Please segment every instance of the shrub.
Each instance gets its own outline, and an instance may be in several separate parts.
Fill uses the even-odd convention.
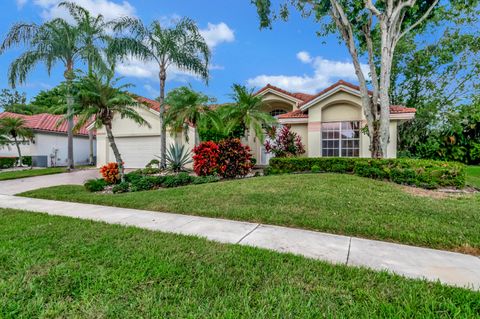
[[[217,182],[221,179],[217,176],[198,176],[193,179],[192,184],[196,184],[194,185],[209,183]]]
[[[161,162],[157,159],[153,159],[148,163],[147,163],[145,167],[148,168],[154,168],[155,165],[157,169],[158,167],[159,169],[160,163]]]
[[[17,161],[17,158],[15,157],[0,157],[0,167],[1,169],[10,168],[14,167]]]
[[[101,167],[100,172],[102,175],[105,181],[110,184],[114,184],[118,182],[120,180],[120,176],[119,172],[118,165],[115,161],[114,163],[109,163]]]
[[[87,180],[84,184],[85,189],[90,192],[98,192],[104,190],[107,185],[106,181],[104,179],[100,178],[101,179],[93,179]]]
[[[195,173],[199,176],[204,176],[213,175],[217,173],[218,168],[219,154],[220,156],[219,146],[215,143],[211,141],[203,142],[193,149],[194,154],[193,158],[194,162],[194,169]]]
[[[32,166],[33,162],[32,157],[30,156],[23,156],[22,159],[22,164],[28,166]]]
[[[113,185],[112,192],[116,194],[117,193],[124,193],[129,192],[130,186],[130,184],[126,182],[122,182],[118,184],[114,186]]]
[[[195,178],[187,173],[183,172],[176,175],[166,175],[162,183],[162,186],[167,188],[176,187],[187,185],[192,183]]]
[[[289,157],[298,156],[305,153],[305,148],[301,141],[301,137],[296,133],[291,131],[289,125],[284,125],[279,129],[275,126],[270,128],[267,133],[269,138],[265,142],[264,146],[267,153],[273,153],[277,157]]]
[[[218,162],[219,166],[218,168],[218,172],[222,177],[227,178],[243,177],[247,175],[251,170],[253,166],[251,159],[252,155],[251,155],[249,147],[241,144],[240,139],[235,138],[231,139],[222,140],[218,145],[220,154]]]
[[[320,171],[320,166],[318,165],[313,165],[311,168],[311,172],[314,173],[319,173]]]
[[[465,186],[465,166],[459,163],[427,160],[405,159],[379,159],[357,158],[274,158],[270,160],[270,167],[265,171],[265,175],[270,174],[313,171],[313,166],[317,166],[319,172],[353,173],[359,176],[377,179],[388,180],[396,183],[408,185],[413,185],[424,188],[452,187],[461,188]]]
[[[131,182],[131,187],[130,189],[132,192],[141,191],[151,190],[158,187],[163,183],[164,179],[164,177],[150,176],[143,176],[142,178],[136,179]]]
[[[131,183],[135,181],[143,178],[144,176],[141,170],[138,170],[125,174],[125,182],[127,182]]]

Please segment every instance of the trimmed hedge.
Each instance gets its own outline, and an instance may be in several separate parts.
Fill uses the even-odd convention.
[[[441,187],[450,187],[463,188],[465,185],[465,165],[460,163],[428,160],[404,159],[381,159],[359,158],[312,158],[297,157],[293,158],[271,158],[269,167],[265,174],[291,173],[294,172],[324,172],[347,173],[354,174],[359,176],[383,180],[388,180],[399,184],[412,185],[428,189],[433,189]]]
[[[18,157],[0,157],[0,169],[13,168],[17,162],[18,161]],[[32,166],[32,157],[30,156],[22,156],[22,164],[28,166]]]

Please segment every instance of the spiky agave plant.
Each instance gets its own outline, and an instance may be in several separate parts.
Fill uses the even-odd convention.
[[[167,164],[167,168],[173,172],[177,172],[186,171],[186,165],[192,163],[191,152],[186,150],[185,145],[181,145],[177,143],[170,145],[167,151],[166,158]]]

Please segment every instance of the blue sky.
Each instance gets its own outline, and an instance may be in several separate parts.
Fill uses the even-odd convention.
[[[248,0],[146,0],[140,1],[128,0],[77,0],[76,2],[96,13],[101,13],[110,18],[125,15],[134,15],[148,23],[155,19],[168,23],[176,18],[186,16],[195,20],[202,31],[212,50],[211,76],[208,86],[185,72],[170,70],[167,90],[190,83],[193,88],[216,98],[220,102],[228,101],[231,87],[234,82],[258,88],[268,83],[279,86],[287,90],[314,93],[340,79],[357,82],[347,50],[335,37],[320,39],[315,34],[318,27],[312,20],[303,19],[294,13],[288,22],[276,21],[272,30],[260,30],[256,9]],[[58,16],[65,17],[66,13],[55,7],[59,0],[3,0],[0,23],[3,38],[12,24],[18,21],[32,21],[40,23],[47,19]],[[135,85],[131,90],[136,93],[154,99],[158,94],[158,84],[157,71],[152,64],[136,61],[131,61],[118,67],[118,74],[126,77],[126,81]],[[53,87],[61,81],[63,72],[61,68],[55,68],[49,77],[44,66],[40,65],[29,75],[28,84],[17,89],[26,92],[29,99],[39,91]],[[15,49],[0,56],[1,88],[8,87],[7,72],[10,63],[22,51]]]

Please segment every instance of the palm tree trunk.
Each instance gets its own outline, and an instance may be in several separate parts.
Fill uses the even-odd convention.
[[[93,134],[91,130],[88,132],[89,138],[89,164],[92,165],[94,164],[94,153],[93,138]]]
[[[165,106],[164,102],[165,98],[165,93],[166,71],[165,66],[161,65],[159,74],[160,84],[160,95],[159,100],[160,104],[160,108],[159,112],[161,136],[160,163],[160,168],[164,169],[166,166],[166,134],[165,118],[164,120],[165,114]]]
[[[200,144],[200,139],[199,132],[197,126],[195,126],[193,127],[195,135],[194,136],[194,145],[197,146]]]
[[[116,162],[118,166],[121,182],[125,182],[124,172],[123,159],[122,161],[121,155],[117,147],[111,128],[111,124],[109,124],[105,125],[108,141],[109,139],[110,146],[114,154]]]
[[[66,98],[67,106],[67,118],[68,116],[67,125],[67,166],[68,170],[74,169],[74,162],[73,139],[73,127],[74,129],[73,108],[74,100],[71,92],[72,82],[74,77],[73,70],[73,62],[69,61],[71,62],[67,62],[67,67],[64,76],[66,80],[67,84],[67,94]]]
[[[14,142],[15,142],[19,157],[19,159],[18,166],[22,166],[22,157],[21,150],[19,144],[19,143],[16,136],[14,136]]]

